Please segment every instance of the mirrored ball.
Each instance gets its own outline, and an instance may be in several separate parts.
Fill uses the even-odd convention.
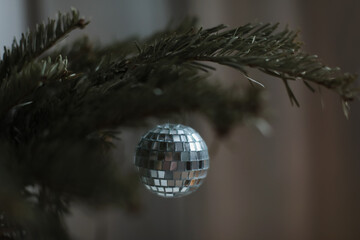
[[[140,179],[147,189],[160,196],[169,198],[185,196],[197,190],[202,183],[206,176],[209,168],[209,158],[207,145],[198,133],[190,127],[179,124],[163,124],[156,127],[147,132],[141,139],[136,148],[135,161],[135,165],[139,171]]]

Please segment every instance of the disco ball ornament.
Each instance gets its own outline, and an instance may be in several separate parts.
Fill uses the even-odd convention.
[[[202,183],[206,176],[209,168],[209,159],[208,150],[206,144],[199,134],[195,130],[190,127],[179,124],[163,124],[156,127],[145,134],[141,139],[136,149],[135,164],[139,172],[142,183],[152,192],[160,196],[170,198],[185,196],[197,190]]]

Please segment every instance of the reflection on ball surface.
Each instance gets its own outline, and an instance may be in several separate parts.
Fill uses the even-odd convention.
[[[199,134],[195,130],[190,127],[179,124],[163,124],[156,127],[145,134],[141,139],[136,149],[135,164],[139,172],[143,184],[151,191],[162,197],[179,197],[187,195],[196,190],[202,183],[207,174],[209,166],[209,157],[206,144]]]

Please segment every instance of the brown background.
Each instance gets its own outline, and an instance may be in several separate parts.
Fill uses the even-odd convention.
[[[78,239],[220,239],[333,240],[360,239],[360,189],[359,132],[360,108],[359,102],[352,104],[351,120],[346,120],[342,113],[341,103],[336,95],[324,89],[321,95],[310,93],[301,83],[292,85],[301,105],[300,109],[291,106],[282,83],[276,79],[254,72],[252,76],[266,85],[268,92],[268,119],[272,127],[272,135],[266,138],[253,126],[237,127],[227,139],[216,139],[208,124],[197,116],[188,116],[185,122],[199,131],[211,147],[217,147],[212,156],[211,168],[207,180],[197,193],[181,199],[168,200],[156,197],[141,188],[143,208],[139,214],[129,215],[120,210],[112,209],[100,211],[90,211],[81,206],[74,206],[74,214],[66,220],[74,237]],[[84,32],[105,43],[115,39],[120,39],[135,34],[145,36],[163,27],[170,18],[178,20],[189,14],[198,16],[202,26],[212,26],[222,23],[235,27],[251,21],[276,22],[301,30],[301,38],[307,43],[303,46],[307,51],[318,54],[322,60],[331,66],[339,66],[346,71],[360,72],[360,30],[360,0],[333,1],[329,0],[241,0],[237,1],[205,0],[160,1],[132,0],[75,1],[35,0],[24,1],[0,0],[0,42],[8,46],[12,38],[37,22],[55,14],[57,10],[67,11],[70,6],[76,6],[84,15],[92,18],[92,23]],[[116,157],[131,165],[133,150],[140,136],[147,129],[125,130],[115,153]],[[226,68],[220,68],[214,76],[229,86],[238,82],[246,82],[239,74]],[[321,100],[326,105],[322,108]]]

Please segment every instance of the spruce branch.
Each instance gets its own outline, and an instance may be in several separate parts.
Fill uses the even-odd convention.
[[[199,62],[213,62],[235,68],[247,76],[246,67],[256,68],[268,74],[283,79],[291,101],[298,103],[288,84],[289,80],[303,79],[308,87],[310,82],[320,85],[333,90],[337,92],[345,102],[352,100],[357,95],[357,91],[353,85],[357,76],[353,74],[346,73],[342,73],[339,68],[331,68],[321,63],[316,55],[311,55],[304,53],[300,50],[301,43],[296,40],[297,33],[286,29],[277,33],[278,24],[257,24],[255,25],[247,24],[236,29],[226,30],[224,25],[220,25],[214,28],[197,30],[193,29],[181,34],[172,34],[164,35],[150,43],[146,43],[139,47],[139,55],[133,59],[136,64],[150,64],[163,59],[177,59],[178,64],[190,63],[192,66],[201,70],[208,70],[213,68],[206,64],[199,65]]]
[[[0,61],[0,83],[14,71],[20,71],[25,64],[34,60],[55,44],[61,39],[63,38],[73,30],[77,28],[84,28],[89,22],[79,17],[79,11],[75,9],[72,9],[71,13],[63,14],[59,12],[57,19],[48,19],[47,24],[43,23],[36,26],[36,30],[23,33],[18,43],[15,38],[10,49],[4,47],[4,51],[2,59]]]
[[[189,67],[208,72],[215,69],[206,62],[216,63],[234,68],[243,73],[248,80],[263,85],[250,77],[246,68],[255,68],[267,74],[282,79],[289,96],[291,103],[299,104],[290,86],[289,81],[302,80],[311,91],[315,92],[315,88],[310,85],[313,83],[331,89],[338,93],[344,102],[350,101],[358,95],[358,90],[354,85],[357,75],[343,72],[338,68],[331,68],[323,64],[316,55],[311,55],[301,51],[302,43],[297,40],[297,33],[286,28],[278,32],[278,24],[247,24],[238,28],[229,30],[223,25],[207,29],[198,29],[188,24],[195,22],[188,20],[174,28],[168,28],[144,40],[134,38],[129,40],[116,42],[106,47],[100,48],[88,41],[78,41],[75,48],[63,50],[62,54],[77,56],[89,61],[83,64],[75,59],[73,67],[77,70],[86,71],[90,63],[94,66],[99,67],[101,61],[106,60],[120,63],[126,58],[129,68],[143,64],[154,65],[159,61],[166,64],[167,61],[180,67]]]

